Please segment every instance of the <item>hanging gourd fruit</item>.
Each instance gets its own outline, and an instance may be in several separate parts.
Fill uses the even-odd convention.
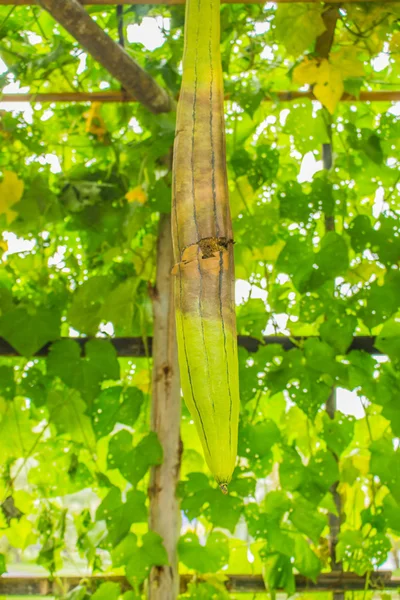
[[[224,116],[224,98],[220,48],[220,0],[187,0],[182,85],[179,98],[174,149],[172,227],[175,263],[173,272],[175,276],[174,290],[180,371],[183,395],[199,433],[208,466],[225,494],[236,463],[239,408],[239,390],[234,285],[233,233],[229,205],[226,164]]]

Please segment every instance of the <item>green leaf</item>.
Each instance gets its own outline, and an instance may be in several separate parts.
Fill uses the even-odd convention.
[[[378,165],[382,164],[384,157],[379,136],[375,134],[371,134],[367,139],[364,148],[366,154],[374,163]]]
[[[30,452],[37,440],[39,434],[33,434],[34,422],[29,419],[29,412],[26,407],[25,402],[21,398],[16,397],[13,402],[4,402],[3,406],[0,398],[0,432],[2,461],[6,464],[7,459],[11,458],[15,459],[26,456]]]
[[[16,388],[14,378],[14,371],[13,367],[10,367],[2,365],[0,367],[0,395],[7,399],[13,399],[15,394],[15,390]]]
[[[315,582],[321,571],[322,565],[321,561],[311,549],[308,543],[301,535],[296,535],[295,538],[294,565],[299,571],[302,574]]]
[[[214,489],[210,491],[209,502],[210,500],[209,508],[206,513],[213,526],[227,529],[233,533],[242,513],[243,513],[244,507],[242,499],[236,497],[231,494],[225,495],[221,494],[220,489]]]
[[[120,587],[121,587],[119,583],[110,582],[106,582],[101,585],[91,597],[91,600],[118,600],[120,593]]]
[[[66,600],[84,600],[87,596],[87,590],[86,586],[80,585],[74,588],[68,592],[66,596]]]
[[[68,312],[68,320],[71,326],[80,332],[90,335],[95,335],[97,331],[102,318],[101,312],[104,300],[111,288],[111,282],[109,278],[105,276],[97,276],[89,279],[82,284],[75,292],[72,303]]]
[[[144,393],[139,389],[135,387],[129,387],[123,394],[123,399],[118,411],[117,421],[132,427],[136,422],[140,414],[140,412],[144,402]]]
[[[134,533],[130,532],[123,538],[121,542],[116,545],[111,551],[111,555],[113,566],[118,568],[119,567],[125,566],[128,562],[132,554],[137,548],[137,537]]]
[[[178,544],[178,552],[180,560],[187,567],[201,573],[212,573],[217,571],[227,564],[229,559],[229,549],[228,540],[225,535],[219,532],[214,532],[209,535],[205,546],[201,546],[197,536],[194,532],[190,532],[181,537]]]
[[[19,386],[19,394],[28,398],[38,407],[45,406],[48,389],[52,379],[46,375],[40,369],[33,367],[24,373],[24,374]]]
[[[400,532],[400,503],[398,503],[390,493],[384,497],[383,504],[383,516],[385,520],[387,527],[395,532]]]
[[[49,187],[48,175],[42,172],[34,175],[25,189],[22,199],[15,207],[19,214],[19,218],[23,221],[23,229],[30,232],[34,229],[42,227],[44,216],[47,222],[58,220],[62,217],[59,205],[56,197]]]
[[[343,561],[346,566],[361,576],[365,574],[368,570],[372,570],[374,565],[381,565],[386,560],[390,547],[390,543],[386,536],[381,533],[377,533],[370,538],[363,537],[362,530],[348,530],[339,533],[339,541],[336,548],[338,561]],[[359,552],[360,547],[363,547],[363,553]]]
[[[394,450],[390,439],[382,438],[373,442],[370,447],[371,456],[370,469],[372,474],[379,477],[382,484],[387,486],[392,494],[396,502],[400,503],[400,452]]]
[[[329,232],[322,238],[320,250],[315,257],[315,264],[317,268],[313,269],[309,284],[309,289],[316,289],[325,282],[334,278],[344,273],[347,269],[349,264],[348,253],[348,249],[344,237],[334,232]]]
[[[355,419],[351,416],[347,416],[337,410],[332,420],[327,414],[323,416],[323,435],[329,449],[339,457],[348,446],[353,439],[354,431],[354,423]]]
[[[87,361],[95,372],[97,371],[99,380],[108,379],[119,379],[120,375],[120,369],[116,351],[113,345],[109,341],[103,340],[89,340],[85,346],[85,352]]]
[[[67,385],[80,391],[84,398],[90,401],[100,392],[100,383],[106,379],[118,379],[120,374],[119,364],[114,347],[107,340],[91,340],[85,344],[86,358],[81,357],[81,350],[77,342],[69,339],[57,342],[51,346],[47,361],[47,368],[49,375],[58,376]]]
[[[134,315],[137,289],[139,284],[139,279],[135,277],[130,277],[111,290],[100,309],[98,317],[105,321],[112,321],[117,335],[131,334],[132,330],[132,323]]]
[[[238,333],[248,335],[262,340],[262,333],[266,326],[268,318],[265,303],[260,299],[254,299],[250,299],[238,308],[237,323]]]
[[[331,392],[331,386],[325,381],[326,377],[319,375],[305,364],[304,355],[300,349],[295,348],[284,353],[282,361],[273,361],[269,368],[266,380],[266,384],[271,394],[276,394],[287,389],[290,399],[311,418],[314,419],[319,409],[329,396]]]
[[[281,485],[285,490],[293,492],[304,482],[306,471],[301,459],[301,458],[294,448],[285,448],[283,454],[283,460],[279,467],[279,476]]]
[[[352,341],[355,328],[357,324],[357,319],[351,315],[350,315],[340,313],[328,315],[327,319],[321,324],[319,329],[322,340],[334,348],[338,354],[345,354]]]
[[[289,498],[286,492],[281,490],[270,491],[266,496],[265,501],[265,511],[269,516],[271,518],[280,522],[283,517],[291,508],[291,503]]]
[[[258,459],[270,455],[273,444],[280,442],[281,436],[278,427],[272,420],[266,419],[263,423],[259,423],[255,425],[247,424],[241,433],[240,445],[241,447],[239,450],[240,454],[251,459]]]
[[[283,219],[288,219],[300,223],[307,223],[310,218],[312,208],[309,197],[304,193],[301,185],[297,182],[286,182],[283,188],[278,195],[280,207],[280,217]]]
[[[308,366],[312,369],[321,373],[327,373],[334,375],[337,371],[337,364],[335,358],[335,353],[332,347],[328,344],[315,338],[309,338],[304,344],[304,353],[307,360]]]
[[[290,520],[297,529],[309,537],[315,544],[319,544],[319,539],[323,530],[327,524],[327,516],[315,511],[315,506],[300,496],[297,496],[294,502],[294,507],[290,515]]]
[[[80,391],[83,397],[90,399],[97,395],[99,388],[99,378],[97,370],[92,368],[84,359],[81,359],[81,350],[77,342],[70,340],[63,340],[52,344],[46,361],[48,374],[53,377],[58,376],[68,386]]]
[[[233,533],[244,508],[242,499],[230,493],[227,495],[223,495],[220,490],[210,486],[208,478],[202,473],[190,473],[187,480],[180,483],[179,490],[179,494],[182,499],[181,503],[181,507],[190,519],[196,518],[198,514],[204,514],[214,527],[220,527],[228,529]],[[228,487],[231,492],[231,486]]]
[[[142,537],[142,545],[135,550],[130,556],[129,562],[127,563],[126,570],[127,577],[132,577],[141,582],[147,577],[152,566],[159,566],[169,565],[167,553],[160,535],[150,530]]]
[[[125,424],[132,427],[135,423],[139,415],[144,398],[143,392],[137,388],[130,388],[122,394],[122,386],[113,386],[104,389],[94,401],[92,411],[92,420],[95,433],[98,438],[104,437],[112,432],[117,423]]]
[[[146,496],[143,492],[132,490],[127,493],[126,498],[126,503],[122,501],[120,490],[113,486],[96,511],[96,520],[105,520],[107,525],[108,533],[107,541],[109,546],[114,547],[119,544],[128,533],[132,524],[139,522],[145,522],[147,519],[147,511],[145,505]]]
[[[162,449],[157,436],[153,431],[143,438],[136,447],[132,447],[132,436],[127,430],[121,430],[110,439],[108,457],[108,468],[118,468],[123,476],[134,486],[144,477],[150,467],[157,464],[161,464],[162,460]]]
[[[266,537],[268,544],[268,549],[271,551],[276,551],[289,557],[290,559],[293,555],[294,549],[294,541],[292,537],[286,533],[283,532],[280,525],[275,522],[271,522],[267,521],[267,533]]]
[[[394,370],[393,365],[383,365],[381,374],[376,383],[375,392],[368,395],[373,401],[373,402],[382,406],[382,415],[391,422],[391,428],[393,433],[396,437],[400,437],[400,406],[398,400],[400,393],[400,374]]]
[[[122,595],[122,600],[141,600],[140,596],[137,595],[133,590],[129,590]]]
[[[93,454],[95,450],[95,439],[90,420],[86,414],[86,405],[79,393],[75,390],[70,390],[65,393],[55,390],[51,390],[48,395],[47,400],[47,404],[51,420],[55,425],[59,433],[67,433],[73,441],[85,447]]]
[[[0,554],[0,576],[7,572],[5,557],[5,555],[4,554]]]
[[[284,555],[277,553],[266,554],[264,558],[263,569],[263,577],[265,585],[268,591],[272,592],[275,590],[284,590],[290,597],[295,591],[295,581],[293,573],[292,564],[290,558]]]
[[[385,324],[377,338],[375,343],[376,347],[384,353],[388,355],[395,365],[400,365],[400,320],[396,319],[392,319]]]
[[[275,31],[277,40],[283,43],[289,53],[296,57],[306,51],[325,30],[325,26],[321,14],[321,8],[311,3],[307,3],[300,5],[278,5],[275,23]]]
[[[347,245],[343,237],[335,232],[328,232],[322,239],[319,252],[314,253],[308,241],[305,241],[300,238],[293,236],[286,244],[279,256],[277,262],[277,268],[290,275],[296,288],[302,293],[317,289],[326,282],[342,274],[347,270],[349,262]]]
[[[370,218],[366,215],[357,215],[351,222],[348,230],[351,240],[351,245],[355,252],[361,252],[365,249],[371,246],[374,234]]]
[[[359,311],[360,316],[366,325],[370,328],[376,327],[396,313],[398,309],[398,300],[400,293],[400,273],[393,271],[388,271],[385,277],[384,284],[380,284],[375,280],[364,293],[366,301]]]
[[[312,456],[306,468],[306,474],[304,482],[298,490],[304,497],[315,505],[319,504],[333,483],[339,480],[339,476],[338,465],[333,455],[330,451],[325,451],[321,450]]]
[[[0,316],[0,336],[4,337],[21,355],[30,357],[43,347],[47,343],[55,340],[60,337],[61,314],[55,309],[35,308],[33,306],[28,308],[20,307],[15,308],[7,312],[6,315]]]
[[[279,255],[276,263],[276,267],[279,272],[287,273],[292,278],[293,284],[298,291],[302,293],[309,289],[309,281],[312,275],[314,260],[314,253],[309,243],[295,236],[289,239]]]
[[[122,391],[122,386],[113,386],[103,390],[93,402],[92,419],[93,428],[97,438],[103,437],[111,433],[116,425],[118,413],[120,408],[120,399]]]

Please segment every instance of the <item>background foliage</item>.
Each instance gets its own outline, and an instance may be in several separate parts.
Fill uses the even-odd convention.
[[[186,408],[182,420],[183,457],[180,489],[183,523],[179,549],[181,570],[209,574],[208,583],[192,586],[186,598],[227,598],[221,583],[225,573],[261,573],[270,586],[293,592],[295,571],[313,579],[330,568],[328,516],[336,511],[330,487],[337,481],[343,509],[337,556],[347,569],[362,575],[384,563],[392,551],[395,566],[400,524],[400,409],[399,138],[399,107],[388,104],[337,103],[344,90],[357,96],[360,90],[389,88],[399,82],[400,5],[376,3],[342,5],[330,59],[317,60],[314,41],[324,30],[321,4],[225,5],[221,8],[223,65],[225,74],[228,162],[239,296],[238,331],[261,339],[263,332],[316,337],[285,353],[279,345],[263,346],[254,355],[240,349],[241,417],[238,463],[228,497],[223,496],[209,476]],[[170,211],[169,155],[174,136],[174,114],[153,117],[137,104],[33,105],[32,109],[0,111],[0,220],[4,232],[0,273],[0,334],[25,358],[0,360],[1,538],[0,572],[42,567],[48,572],[125,572],[134,588],[122,598],[134,600],[152,565],[167,561],[161,538],[147,528],[147,484],[149,468],[163,459],[156,435],[149,433],[150,358],[118,361],[108,336],[147,336],[153,331],[148,287],[155,277],[155,246],[159,214]],[[114,81],[44,12],[34,7],[0,7],[0,55],[5,64],[0,86],[39,91],[118,89]],[[124,28],[155,15],[164,37],[161,45],[151,52],[131,40],[126,50],[175,95],[180,87],[183,7],[124,7]],[[319,101],[263,102],[265,94],[312,84]],[[118,600],[120,586],[108,582],[95,591],[82,585],[67,596],[71,599]],[[389,356],[383,361],[359,351],[346,352],[354,335],[377,335],[377,347]],[[330,419],[324,408],[333,386],[355,392],[343,410]],[[118,40],[116,8],[92,7],[88,11],[113,38]],[[321,169],[321,145],[332,142],[335,166],[328,172]],[[77,344],[59,337],[79,334],[93,337],[83,357]],[[53,343],[47,359],[31,358],[47,342]],[[326,218],[334,218],[335,229],[326,231]]]

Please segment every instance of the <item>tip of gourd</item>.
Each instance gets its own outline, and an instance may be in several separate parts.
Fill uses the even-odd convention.
[[[222,483],[221,485],[220,483],[220,488],[223,494],[226,495],[228,494],[228,485],[226,483]]]

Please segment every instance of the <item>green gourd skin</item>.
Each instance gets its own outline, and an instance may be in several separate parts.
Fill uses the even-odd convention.
[[[178,107],[176,133],[174,148],[172,228],[175,262],[174,272],[175,277],[174,288],[179,361],[183,394],[199,434],[208,466],[225,494],[236,463],[239,410],[239,390],[234,285],[233,235],[229,206],[225,151],[224,96],[220,49],[220,3],[216,0],[188,0],[186,7],[185,40],[182,84]]]

